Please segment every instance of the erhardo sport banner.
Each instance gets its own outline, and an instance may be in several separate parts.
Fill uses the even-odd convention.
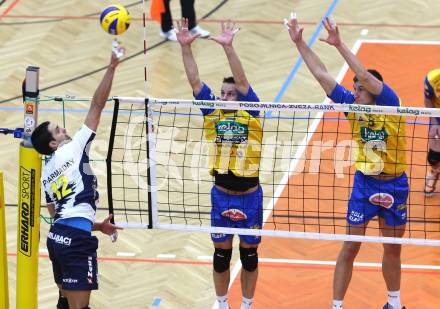
[[[20,144],[19,188],[18,220],[17,237],[17,286],[16,309],[32,309],[38,307],[38,258],[39,248],[40,208],[40,188],[41,166],[41,156],[32,148],[27,148]]]

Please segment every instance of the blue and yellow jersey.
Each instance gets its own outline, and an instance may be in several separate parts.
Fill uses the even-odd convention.
[[[346,116],[350,123],[353,138],[357,145],[356,158],[355,167],[365,175],[376,175],[383,173],[394,175],[398,175],[404,172],[406,167],[406,142],[405,131],[406,121],[405,117],[396,115],[386,115],[362,113],[347,113]],[[389,106],[400,106],[400,100],[391,88],[383,83],[383,90],[376,98],[376,105]],[[329,97],[336,103],[343,103],[352,104],[355,100],[354,95],[339,84],[338,83]]]
[[[425,78],[424,85],[424,92],[425,98],[429,99],[430,100],[434,103],[434,107],[439,108],[440,106],[440,67],[439,69],[435,69],[429,72]]]
[[[258,177],[261,158],[261,149],[263,134],[259,111],[248,111],[242,110],[228,111],[217,109],[201,109],[204,116],[204,126],[205,138],[213,143],[209,153],[210,162],[210,173],[227,174],[230,170],[236,177]],[[212,93],[208,86],[204,84],[202,90],[196,97],[196,99],[203,100],[215,100],[216,98]],[[240,101],[260,101],[250,86],[248,94],[244,95],[238,93]]]

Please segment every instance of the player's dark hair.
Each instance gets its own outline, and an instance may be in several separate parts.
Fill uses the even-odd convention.
[[[366,70],[376,78],[382,82],[383,82],[383,78],[381,74],[376,70],[372,69],[370,69]],[[358,82],[358,79],[356,75],[353,78],[353,82]]]
[[[54,140],[54,139],[51,133],[48,129],[49,123],[49,121],[48,121],[41,123],[33,132],[31,137],[31,141],[33,145],[33,146],[38,153],[46,155],[51,155],[54,151],[49,145],[50,142]]]
[[[223,79],[223,83],[235,84],[235,82],[234,77],[230,76],[231,77],[226,77]]]

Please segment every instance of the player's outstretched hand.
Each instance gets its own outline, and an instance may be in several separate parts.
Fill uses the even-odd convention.
[[[122,46],[118,41],[114,40],[112,43],[112,52],[110,64],[113,68],[116,68],[120,62],[121,58],[125,55],[125,47]]]
[[[216,36],[212,36],[208,38],[224,46],[231,46],[235,35],[240,29],[240,28],[235,27],[235,23],[230,20],[226,21],[222,21],[221,23],[221,27],[222,31],[220,35]]]
[[[99,230],[103,233],[110,236],[116,232],[117,232],[118,229],[122,229],[122,228],[115,225],[110,222],[113,216],[113,214],[110,214],[109,216],[100,223]]]
[[[322,22],[324,26],[328,33],[328,37],[326,39],[320,38],[320,41],[326,42],[330,45],[337,47],[341,45],[342,43],[338,27],[336,23],[333,18],[325,17]]]
[[[296,15],[296,13],[292,12],[290,16],[290,20],[284,19],[284,24],[288,31],[292,41],[296,44],[302,41],[303,41],[303,39],[302,34],[304,29],[299,26],[298,21]]]
[[[188,25],[189,23],[187,18],[183,18],[179,21],[176,21],[176,36],[178,41],[181,45],[182,46],[191,45],[194,40],[199,37],[200,37],[200,34],[193,35],[189,32]]]

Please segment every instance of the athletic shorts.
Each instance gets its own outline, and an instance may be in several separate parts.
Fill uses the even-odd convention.
[[[354,225],[364,224],[376,216],[384,218],[387,226],[397,226],[406,224],[407,220],[407,202],[409,190],[407,177],[405,173],[391,180],[379,180],[365,175],[357,170],[354,177],[354,182],[352,191],[348,205],[347,220],[348,223]]]
[[[97,275],[98,271],[97,266],[97,257],[98,239],[89,232],[83,230],[60,224],[54,224],[50,229],[47,240],[47,246],[50,259],[52,262],[54,278],[57,284],[61,284],[63,289],[70,290],[94,290],[98,289],[98,284]]]
[[[212,205],[211,214],[211,225],[217,227],[239,228],[254,229],[261,229],[263,221],[263,195],[261,186],[254,192],[243,195],[231,195],[218,190],[215,185],[211,191],[211,201]],[[249,244],[259,244],[261,241],[261,236],[239,235],[241,240]],[[222,242],[232,237],[232,234],[212,233],[211,236],[213,242]]]

